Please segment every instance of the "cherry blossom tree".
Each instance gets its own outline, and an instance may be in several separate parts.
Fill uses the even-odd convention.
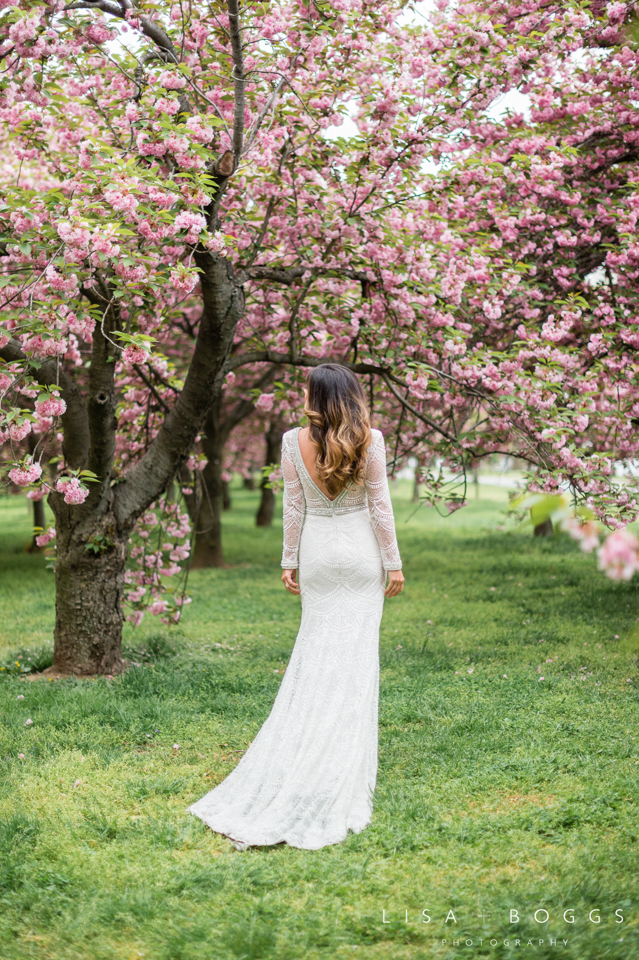
[[[517,455],[531,466],[529,489],[553,493],[568,487],[576,503],[614,528],[636,517],[636,484],[617,481],[612,463],[637,456],[637,349],[639,342],[635,229],[639,199],[636,187],[639,131],[635,3],[592,4],[461,2],[452,6],[442,2],[433,18],[428,56],[411,67],[428,84],[448,122],[430,129],[431,157],[438,165],[422,180],[423,207],[413,229],[405,213],[396,225],[409,253],[410,274],[393,271],[393,307],[405,332],[404,363],[380,374],[404,412],[400,449],[415,451],[429,447],[465,475],[471,463],[497,452]],[[494,104],[513,87],[528,99],[528,113],[497,115]],[[431,475],[431,498],[446,497],[446,484]],[[410,323],[420,328],[417,337],[405,330]],[[464,494],[448,501],[455,508]]]
[[[634,3],[556,4],[461,2],[451,11],[442,3],[435,30],[450,83],[446,87],[450,117],[457,111],[458,128],[434,147],[441,166],[427,193],[430,212],[439,214],[445,227],[435,251],[434,303],[423,318],[432,325],[430,354],[407,375],[416,415],[425,409],[451,435],[444,447],[463,468],[474,458],[497,452],[516,453],[534,469],[528,489],[554,493],[568,487],[576,503],[613,528],[636,518],[636,484],[616,480],[612,462],[637,457],[639,316],[637,312],[637,144],[639,140],[637,23]],[[529,99],[529,115],[511,113],[496,118],[490,109],[496,94],[515,87]]]

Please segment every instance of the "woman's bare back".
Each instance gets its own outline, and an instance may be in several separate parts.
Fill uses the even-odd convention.
[[[330,499],[336,499],[331,497],[325,483],[317,475],[316,466],[317,456],[319,451],[317,446],[310,440],[308,427],[304,427],[299,431],[298,435],[300,451],[307,470],[312,480],[323,493]]]

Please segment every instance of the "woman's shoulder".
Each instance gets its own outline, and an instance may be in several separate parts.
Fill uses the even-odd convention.
[[[288,447],[296,441],[297,434],[301,428],[299,427],[295,427],[284,432],[282,436],[282,445]]]
[[[373,452],[377,450],[381,443],[383,446],[383,435],[381,431],[375,428],[371,428],[371,439],[365,453],[365,461],[369,463],[374,454]]]

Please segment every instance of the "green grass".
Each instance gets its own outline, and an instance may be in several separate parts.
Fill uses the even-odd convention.
[[[580,960],[639,957],[638,847],[637,585],[611,582],[567,539],[541,541],[503,521],[503,492],[482,488],[482,498],[445,521],[424,507],[413,516],[406,483],[396,491],[397,526],[407,579],[406,593],[386,605],[381,634],[380,763],[373,824],[341,844],[312,852],[283,847],[238,852],[184,809],[229,773],[268,714],[297,632],[300,604],[279,584],[280,526],[259,530],[252,525],[257,495],[235,490],[233,511],[225,517],[227,568],[191,574],[193,602],[173,632],[154,621],[126,634],[126,642],[143,665],[114,680],[34,682],[4,673],[0,688],[0,956],[5,960],[28,958],[68,960],[289,960],[343,958],[557,957]],[[31,525],[24,500],[0,500],[0,656],[8,666],[19,649],[39,661],[53,624],[53,578],[43,558],[22,553]],[[532,915],[545,908],[550,922],[537,924]],[[520,924],[510,924],[510,909],[518,910]],[[572,925],[561,917],[573,909]]]

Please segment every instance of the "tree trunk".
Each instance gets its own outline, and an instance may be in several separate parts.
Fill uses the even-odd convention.
[[[41,531],[44,531],[45,523],[45,517],[44,500],[33,500],[33,524],[34,528],[40,528]],[[42,551],[42,549],[36,542],[36,536],[40,533],[34,531],[31,542],[26,551],[30,553],[37,553]]]
[[[222,533],[221,515],[223,508],[223,495],[220,462],[215,463],[210,460],[203,472],[202,478],[205,488],[201,498],[195,534],[195,541],[192,558],[191,568],[196,569],[212,567],[219,567],[223,565]]]
[[[251,491],[255,490],[255,482],[253,476],[245,476],[243,479],[243,488]]]
[[[539,524],[534,527],[534,537],[542,536],[540,537],[551,536],[553,533],[553,525],[552,521],[549,517],[547,520]]]
[[[202,433],[202,447],[208,461],[201,475],[202,491],[195,534],[195,541],[191,565],[192,569],[222,566],[223,560],[221,515],[224,507],[224,486],[222,477],[224,442],[226,438],[226,431],[220,427],[221,402],[219,399],[211,408],[207,415]]]
[[[222,480],[222,488],[223,506],[223,510],[226,511],[230,510],[232,506],[232,502],[230,492],[230,483],[226,480]]]
[[[268,480],[264,476],[261,482],[261,502],[256,517],[256,526],[270,526],[274,515],[275,499],[274,491],[267,486]],[[280,460],[283,429],[278,423],[272,422],[266,435],[266,444],[265,465],[279,464]]]
[[[224,406],[221,391],[208,410],[202,433],[202,447],[207,459],[207,464],[201,475],[202,492],[192,559],[192,569],[223,566],[222,528],[221,515],[225,507],[225,484],[222,478],[224,448],[232,429],[255,410],[252,399],[241,399],[230,410]],[[257,383],[262,388],[273,380],[276,370],[268,370]]]
[[[61,505],[56,512],[56,526],[58,530],[56,557],[56,611],[54,657],[52,671],[79,675],[104,674],[116,674],[122,671],[121,640],[123,619],[122,606],[125,566],[128,549],[128,533],[117,532],[112,516],[103,516],[95,526],[93,535],[88,535],[87,525],[63,522],[63,515],[70,512]],[[96,544],[98,552],[91,549],[92,542]],[[95,539],[99,536],[103,537],[98,546]]]
[[[256,525],[263,527],[270,526],[273,518],[275,505],[275,495],[273,490],[263,485],[267,481],[263,480],[261,486],[261,502],[256,517]]]
[[[412,500],[413,503],[418,503],[420,498],[420,485],[421,463],[419,458],[417,458],[417,462],[415,467]]]

